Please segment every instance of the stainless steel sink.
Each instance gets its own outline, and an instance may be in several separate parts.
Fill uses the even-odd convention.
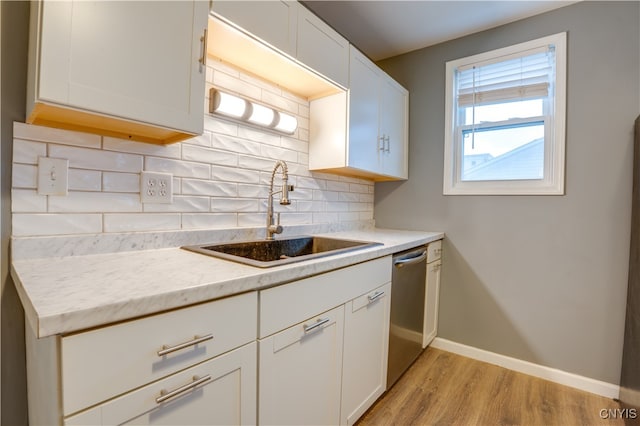
[[[216,257],[263,268],[270,267],[322,257],[375,246],[382,243],[312,236],[302,236],[272,240],[262,240],[191,246],[181,247],[184,249]]]

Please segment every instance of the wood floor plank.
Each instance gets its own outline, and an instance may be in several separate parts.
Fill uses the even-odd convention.
[[[411,367],[400,379],[358,422],[358,426],[391,425],[554,425],[562,426],[581,425],[605,425],[610,426],[625,425],[625,420],[622,415],[602,417],[601,410],[622,409],[620,403],[614,400],[585,392],[437,349],[427,348]],[[637,419],[627,419],[626,425],[639,424]]]

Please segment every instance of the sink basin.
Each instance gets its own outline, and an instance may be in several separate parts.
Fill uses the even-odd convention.
[[[375,246],[382,243],[312,236],[302,236],[273,240],[262,240],[192,246],[186,246],[181,248],[188,250],[257,267],[270,267],[322,257]]]

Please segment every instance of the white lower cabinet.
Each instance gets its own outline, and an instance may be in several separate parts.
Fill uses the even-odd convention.
[[[335,425],[339,423],[340,409],[340,393],[342,369],[342,356],[344,313],[344,305],[261,340],[259,344],[259,423],[265,425]]]
[[[360,417],[378,398],[386,389],[390,311],[391,282],[349,302],[345,306],[345,319],[342,394],[340,425],[353,425]]]
[[[132,424],[155,425],[182,425],[203,424],[324,425],[353,424],[386,389],[387,362],[391,287],[391,256],[386,256],[255,292],[251,292],[151,316],[66,335],[36,339],[31,330],[26,330],[30,424],[99,425]]]
[[[386,389],[386,382],[391,282],[391,258],[384,257],[269,289],[260,292],[259,390],[258,395],[259,404],[258,423],[266,425],[280,424],[317,425],[353,424]]]
[[[440,277],[442,264],[442,241],[440,240],[429,244],[427,248],[427,267],[426,278],[424,323],[423,334],[423,348],[427,347],[437,335],[438,320],[439,300]]]
[[[66,425],[121,425],[125,424],[148,425],[240,425],[256,423],[256,343],[252,342],[242,347],[134,391],[64,420]]]

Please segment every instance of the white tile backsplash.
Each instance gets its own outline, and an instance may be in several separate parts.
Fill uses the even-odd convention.
[[[275,161],[281,159],[288,163],[289,183],[295,185],[295,191],[290,194],[291,206],[281,206],[274,195],[275,210],[281,213],[282,225],[330,225],[373,220],[373,181],[308,171],[309,133],[309,104],[305,99],[213,59],[207,68],[207,89],[215,86],[256,100],[292,114],[298,119],[299,127],[294,135],[282,135],[204,113],[204,134],[170,145],[147,144],[114,138],[18,123],[14,123],[12,197],[13,235],[17,237],[133,233],[144,231],[241,230],[264,227],[269,182]],[[67,196],[43,196],[36,194],[38,156],[45,156],[69,159],[69,192]],[[143,170],[174,174],[174,195],[172,204],[143,204],[140,200],[140,174]],[[281,181],[278,170],[276,185]]]

